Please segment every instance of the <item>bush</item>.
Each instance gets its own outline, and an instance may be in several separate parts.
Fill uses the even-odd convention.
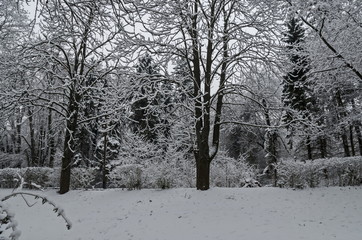
[[[302,188],[307,187],[315,188],[313,187],[334,186],[353,186],[361,184],[362,177],[362,157],[350,157],[346,158],[341,158],[319,159],[306,162],[285,161],[277,164],[277,171],[278,185],[282,187]]]
[[[3,188],[14,188],[17,186],[18,182],[18,175],[17,175],[20,171],[20,169],[16,168],[3,168],[5,169],[0,169],[0,187]]]
[[[14,188],[18,187],[19,183],[19,175],[23,178],[26,183],[25,188],[33,188],[32,184],[41,186],[43,188],[52,187],[54,188],[59,187],[60,172],[60,168],[36,167],[30,167],[26,168],[10,168],[0,169],[0,188]],[[87,188],[91,187],[94,182],[95,176],[95,170],[91,168],[73,168],[71,172],[71,189]]]
[[[73,189],[85,189],[92,188],[95,183],[96,173],[96,169],[92,168],[72,168],[71,173],[71,181],[70,188]],[[60,172],[60,171],[61,170],[57,171]]]
[[[25,179],[23,180],[29,184],[33,183],[42,187],[52,187],[55,185],[54,184],[51,180],[50,176],[54,173],[54,169],[45,167],[28,167],[30,168],[25,168],[21,169],[21,173],[19,174]],[[28,188],[32,188],[30,184]]]
[[[130,164],[126,165],[117,166],[109,173],[110,185],[112,187],[125,187],[130,190],[135,189],[141,189],[141,188],[144,183],[144,179],[142,179],[143,168],[142,165],[136,164]]]
[[[50,177],[54,173],[54,169],[42,167],[33,167],[29,168],[10,168],[0,169],[0,188],[16,188],[19,184],[19,174],[27,184],[25,187],[32,188],[31,184],[35,184],[44,187],[49,187],[54,185]]]
[[[257,168],[249,164],[242,158],[236,159],[228,157],[221,153],[218,157],[217,156],[211,164],[211,174],[210,172],[211,177],[210,181],[212,186],[223,187],[253,187],[258,185],[257,178]],[[255,183],[257,184],[250,184]]]
[[[150,165],[145,168],[145,173],[147,181],[146,186],[150,188],[168,189],[174,187],[175,187],[175,181],[177,177],[177,171],[175,171],[173,164],[172,164],[165,162],[157,164],[152,164]]]

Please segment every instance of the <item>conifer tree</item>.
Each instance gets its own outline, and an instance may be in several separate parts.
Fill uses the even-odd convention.
[[[152,58],[148,53],[146,55],[140,58],[137,67],[137,78],[135,82],[136,86],[134,87],[139,87],[138,92],[138,96],[135,96],[136,100],[131,106],[133,114],[132,117],[133,122],[132,127],[134,132],[143,134],[147,140],[151,141],[156,138],[156,134],[154,131],[155,126],[158,122],[157,123],[157,118],[153,115],[149,114],[149,107],[150,101],[148,97],[148,93],[154,89],[150,84],[157,73],[157,69],[152,63]]]
[[[304,52],[303,45],[305,38],[305,31],[302,26],[301,21],[294,17],[292,17],[287,24],[287,29],[284,41],[286,45],[289,60],[291,67],[290,71],[284,76],[283,83],[283,92],[282,96],[284,105],[287,109],[284,120],[289,126],[288,128],[289,132],[288,137],[290,138],[289,143],[292,149],[292,139],[293,133],[296,129],[296,124],[294,124],[294,120],[296,120],[298,116],[305,120],[310,120],[310,114],[313,107],[313,97],[312,90],[308,81],[307,76],[309,69],[309,62],[307,57]],[[311,136],[307,134],[304,140],[307,147],[308,155],[308,159],[312,159]],[[303,128],[307,127],[305,124]]]
[[[132,127],[133,131],[142,135],[148,141],[156,143],[160,137],[167,137],[169,134],[169,123],[167,119],[167,115],[173,107],[172,106],[174,101],[173,96],[173,86],[159,73],[158,66],[154,64],[152,58],[148,53],[139,59],[139,63],[137,66],[137,70],[136,79],[134,79],[136,89],[133,97],[135,100],[131,106],[133,114],[131,118],[133,119]]]

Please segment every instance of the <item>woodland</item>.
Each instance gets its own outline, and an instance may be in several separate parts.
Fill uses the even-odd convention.
[[[358,0],[101,0],[42,0],[30,1],[0,0],[0,170],[2,177],[1,187],[10,187],[15,170],[35,183],[58,188],[61,195],[73,188],[146,188],[195,187],[200,190],[207,190],[213,186],[238,187],[264,184],[283,185],[277,175],[297,169],[300,178],[315,172],[324,181],[332,181],[332,172],[338,164],[340,171],[335,173],[337,185],[356,185],[361,183],[362,155],[361,89],[362,83],[362,3]],[[295,181],[296,172],[287,184],[295,187],[302,186]],[[312,174],[305,182],[312,187],[320,183],[312,182]],[[316,169],[301,173],[301,168]]]

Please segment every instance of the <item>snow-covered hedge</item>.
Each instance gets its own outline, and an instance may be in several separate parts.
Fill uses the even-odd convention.
[[[108,176],[108,186],[111,188],[124,188],[128,189],[153,188],[164,189],[178,187],[195,187],[195,178],[196,172],[194,159],[170,158],[166,161],[160,161],[154,162],[146,161],[145,164],[124,164],[113,166]],[[248,164],[241,159],[236,160],[225,156],[222,154],[211,163],[211,186],[226,187],[237,187],[254,186],[257,175],[257,169]],[[32,183],[40,186],[44,188],[51,187],[55,188],[59,187],[60,172],[59,168],[34,167],[32,168],[12,168],[0,169],[0,188],[14,188],[18,186],[19,182],[19,175],[29,184],[23,187],[30,187]],[[73,168],[71,172],[71,189],[80,189],[96,187],[100,187],[100,171],[94,168]]]
[[[0,169],[0,188],[16,188],[19,183],[19,174],[23,178],[25,182],[29,184],[27,187],[31,187],[31,183],[39,185],[43,187],[49,187],[54,185],[52,181],[52,176],[55,169],[43,167],[30,167],[28,168],[8,168]]]
[[[336,186],[350,186],[361,185],[362,177],[362,157],[339,158],[319,159],[311,161],[305,162],[307,163],[291,161],[283,161],[277,165],[277,177],[278,179],[277,184],[281,187],[287,187],[298,188],[311,187]]]
[[[40,186],[44,188],[51,187],[59,187],[60,172],[60,168],[34,167],[30,167],[26,168],[8,168],[0,169],[0,188],[14,188],[18,186],[19,182],[19,174],[24,180],[24,182],[29,183],[25,187],[32,188],[31,184],[35,184]],[[71,188],[74,189],[83,188],[87,188],[92,187],[95,177],[94,169],[90,168],[86,169],[82,168],[73,168],[71,174]]]

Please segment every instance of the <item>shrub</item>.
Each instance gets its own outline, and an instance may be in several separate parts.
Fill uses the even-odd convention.
[[[20,174],[28,184],[33,184],[31,183],[44,187],[52,187],[55,185],[54,184],[51,180],[50,176],[54,173],[54,169],[46,167],[28,167],[30,168],[25,168],[21,169]],[[32,188],[32,185],[29,185],[29,188]]]
[[[140,189],[144,183],[144,179],[142,179],[143,168],[142,165],[136,164],[130,164],[126,165],[117,166],[109,173],[110,185],[112,187],[121,187],[126,186],[129,190],[136,189]]]
[[[14,188],[17,186],[18,182],[18,175],[17,175],[20,171],[20,169],[16,168],[3,168],[5,169],[0,169],[0,187],[3,188]]]
[[[92,168],[73,168],[71,171],[71,183],[70,188],[73,189],[87,189],[93,187],[93,186],[95,182],[96,173],[96,169]]]
[[[306,162],[285,161],[277,164],[277,171],[278,185],[281,187],[289,187],[296,188],[330,186],[352,186],[361,184],[362,164],[362,157],[351,157],[347,158],[341,158],[319,159]]]
[[[243,187],[248,185],[249,187],[259,185],[249,184],[253,182],[257,183],[256,178],[257,180],[257,168],[249,164],[242,158],[236,159],[225,156],[222,152],[218,157],[217,156],[211,164],[211,177],[210,181],[213,186],[222,187]]]
[[[33,188],[33,185],[38,185],[44,188],[51,187],[55,188],[59,186],[60,172],[60,168],[36,167],[30,167],[26,168],[10,168],[0,169],[0,188],[14,188],[18,187],[19,183],[19,175],[23,178],[25,183],[28,183],[23,187],[29,188]],[[91,187],[94,182],[95,176],[95,170],[91,168],[73,168],[71,172],[71,189],[87,188]]]

